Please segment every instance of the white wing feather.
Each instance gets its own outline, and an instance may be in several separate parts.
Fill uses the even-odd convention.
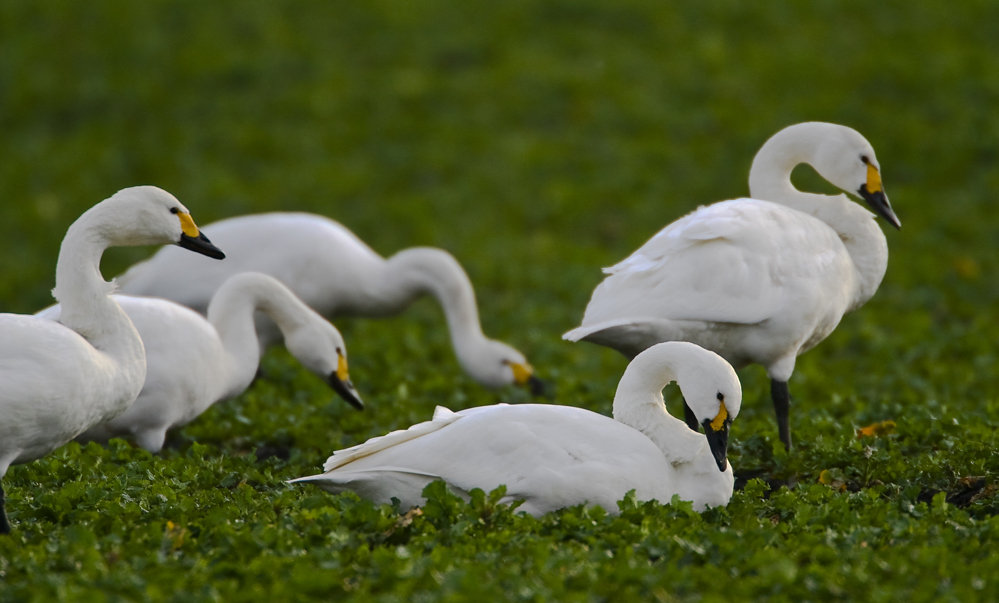
[[[666,227],[625,260],[604,270],[609,276],[596,288],[583,320],[583,327],[625,318],[683,320],[754,324],[769,319],[775,311],[787,306],[800,291],[793,281],[822,274],[846,251],[833,229],[811,216],[773,203],[750,199],[737,199],[703,207]]]

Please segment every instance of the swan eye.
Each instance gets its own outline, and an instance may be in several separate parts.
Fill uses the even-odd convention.
[[[170,212],[173,214],[179,214],[180,212],[179,208],[175,207],[171,207]]]
[[[720,401],[724,401],[724,395],[720,392],[718,392],[717,395],[717,399]]]
[[[862,155],[860,158],[863,164],[869,164],[869,159],[866,155]]]

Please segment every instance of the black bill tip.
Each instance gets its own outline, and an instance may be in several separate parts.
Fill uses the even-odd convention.
[[[526,384],[532,396],[537,397],[543,397],[547,399],[553,399],[554,396],[548,383],[537,377],[536,375],[532,374],[529,378]]]
[[[726,420],[718,431],[712,427],[710,420],[706,419],[702,423],[709,446],[712,454],[720,471],[724,472],[728,466],[727,461],[727,444],[730,421]]]
[[[183,248],[202,254],[211,258],[220,260],[226,257],[222,251],[213,245],[209,239],[202,233],[199,233],[197,237],[193,237],[182,233],[180,240],[177,245]]]
[[[873,192],[868,191],[866,183],[858,189],[858,193],[868,204],[874,212],[884,218],[886,221],[897,229],[901,229],[901,223],[893,211],[886,195],[884,191],[880,190]]]
[[[342,398],[357,410],[364,410],[364,404],[355,388],[350,380],[342,380],[337,376],[336,372],[332,372],[328,381],[333,390]]]

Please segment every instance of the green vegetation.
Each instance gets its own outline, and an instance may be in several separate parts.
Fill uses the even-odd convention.
[[[981,1],[771,3],[560,0],[477,3],[388,0],[316,3],[250,2],[5,2],[0,11],[0,309],[29,313],[49,304],[58,245],[67,227],[84,209],[127,185],[154,183],[178,195],[200,223],[248,212],[293,208],[332,216],[384,254],[412,245],[443,246],[463,262],[477,288],[485,332],[519,347],[558,389],[557,401],[606,413],[626,361],[607,349],[560,341],[560,334],[577,324],[602,267],[621,259],[665,224],[702,204],[746,194],[749,162],[766,138],[791,122],[822,120],[851,125],[873,142],[903,230],[886,232],[892,254],[887,275],[876,297],[799,362],[792,382],[794,455],[778,448],[764,371],[756,366],[740,372],[746,400],[732,431],[731,463],[752,480],[727,507],[696,515],[687,506],[623,503],[621,517],[574,507],[537,520],[496,506],[488,493],[465,505],[437,487],[420,515],[282,482],[315,471],[332,450],[429,418],[438,403],[453,409],[528,399],[522,391],[486,392],[459,372],[439,310],[427,300],[391,321],[338,320],[350,348],[353,377],[370,409],[356,413],[278,349],[266,355],[265,377],[238,399],[214,408],[175,436],[169,449],[155,456],[116,441],[108,448],[70,444],[38,462],[12,468],[4,481],[14,533],[0,539],[0,601],[803,601],[970,601],[999,599],[997,396],[999,192],[999,3]],[[118,248],[105,256],[105,275],[114,275],[152,250]],[[896,433],[858,439],[854,430],[885,419],[896,422]],[[801,171],[801,187],[829,190],[814,174]]]

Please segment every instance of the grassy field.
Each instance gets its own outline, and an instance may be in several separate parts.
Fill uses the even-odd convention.
[[[902,231],[886,230],[892,259],[879,293],[796,365],[792,421],[797,447],[791,456],[779,449],[764,371],[754,366],[740,372],[746,399],[732,430],[731,463],[749,481],[727,507],[696,515],[688,506],[623,503],[620,517],[575,507],[535,520],[494,504],[488,493],[466,505],[438,487],[420,516],[282,481],[314,472],[332,450],[429,418],[435,405],[458,408],[528,399],[523,391],[484,391],[459,371],[438,307],[425,299],[394,320],[338,320],[351,351],[352,376],[370,408],[356,413],[279,349],[264,357],[265,379],[176,434],[162,455],[152,455],[115,440],[110,447],[67,445],[40,461],[12,468],[4,481],[14,533],[0,539],[0,601],[830,601],[982,601],[999,599],[999,500],[997,490],[999,235],[999,36],[999,4],[987,1],[750,3],[563,0],[475,3],[391,0],[317,3],[253,2],[5,2],[0,8],[0,311],[30,313],[50,303],[58,245],[68,225],[86,208],[125,186],[154,183],[176,194],[201,224],[239,214],[277,209],[314,211],[341,221],[384,255],[413,244],[444,247],[462,261],[476,286],[485,332],[516,345],[557,389],[556,402],[606,412],[626,361],[611,350],[559,340],[578,321],[602,268],[621,259],[664,225],[703,203],[746,195],[749,162],[766,137],[792,123],[816,119],[853,126],[874,144]],[[117,274],[152,249],[112,249],[104,259],[105,276]],[[858,440],[855,429],[887,419],[897,423],[895,434]],[[831,189],[802,167],[794,177],[803,189]],[[671,410],[679,412],[677,392],[666,390]]]

